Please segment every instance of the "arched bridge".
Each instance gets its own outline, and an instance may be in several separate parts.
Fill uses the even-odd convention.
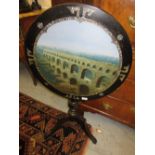
[[[109,63],[98,61],[93,60],[85,57],[74,55],[73,54],[60,51],[53,51],[46,49],[44,49],[43,53],[44,59],[45,57],[48,63],[49,63],[54,75],[61,81],[58,85],[53,83],[54,86],[64,92],[79,95],[92,95],[97,94],[103,91],[112,84],[114,80],[116,80],[117,77],[118,65],[116,65]]]

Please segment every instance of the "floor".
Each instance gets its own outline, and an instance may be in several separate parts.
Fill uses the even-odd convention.
[[[87,120],[87,122],[91,124],[93,128],[93,134],[97,139],[97,144],[95,145],[90,141],[87,149],[85,155],[134,155],[135,153],[135,133],[134,129],[131,128],[118,122],[112,120],[103,116],[97,114],[93,114],[88,112],[85,112],[85,117]],[[19,88],[20,92],[24,93],[46,104],[63,111],[67,112],[68,108],[67,104],[67,100],[53,93],[46,88],[40,83],[38,82],[37,86],[34,86],[31,78],[30,75],[23,64],[21,63],[20,62],[19,75],[20,78],[19,83]]]

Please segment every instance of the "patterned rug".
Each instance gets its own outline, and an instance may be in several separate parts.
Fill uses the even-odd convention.
[[[19,155],[83,155],[88,140],[85,134],[77,123],[73,122],[68,122],[64,123],[62,127],[57,129],[57,131],[51,134],[50,132],[51,130],[55,125],[59,117],[64,117],[68,115],[60,111],[50,107],[25,95],[20,93],[19,98],[20,103],[19,108],[19,128],[20,126],[19,133],[19,138],[20,136],[19,143]]]

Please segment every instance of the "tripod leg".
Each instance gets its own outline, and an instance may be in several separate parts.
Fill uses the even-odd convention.
[[[69,112],[70,120],[72,120],[78,123],[86,134],[92,141],[95,145],[97,142],[96,138],[92,135],[87,125],[85,118],[83,116],[83,111],[82,114],[78,107],[80,103],[78,101],[74,100],[69,100],[68,102],[69,108]]]
[[[57,129],[62,127],[62,124],[70,120],[69,117],[64,118],[58,119],[58,120],[55,126],[54,127],[53,129],[52,127],[50,134],[46,136],[46,139],[49,139],[51,136]]]
[[[70,117],[70,120],[77,122],[81,127],[85,133],[91,140],[95,145],[97,142],[96,138],[91,134],[90,129],[89,129],[85,119],[77,116],[72,116],[74,117]]]
[[[97,142],[96,138],[91,134],[90,129],[89,129],[87,124],[85,123],[87,122],[83,122],[83,129],[88,137],[92,140],[92,141],[95,145]]]
[[[59,128],[62,127],[63,124],[68,121],[74,121],[78,123],[81,127],[82,129],[85,133],[91,140],[95,145],[97,142],[96,138],[92,135],[84,118],[82,118],[78,116],[72,116],[68,117],[59,119],[57,123],[53,129],[51,129],[51,134],[46,137],[48,140],[54,132]]]

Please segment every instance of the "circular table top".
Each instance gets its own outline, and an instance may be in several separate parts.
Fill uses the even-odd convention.
[[[127,34],[119,23],[109,14],[93,6],[76,3],[67,3],[69,4],[64,4],[51,8],[38,17],[29,30],[25,43],[25,49],[28,63],[33,73],[47,88],[56,93],[67,98],[82,101],[102,97],[112,92],[122,84],[128,75],[131,66],[132,58],[132,49]]]

